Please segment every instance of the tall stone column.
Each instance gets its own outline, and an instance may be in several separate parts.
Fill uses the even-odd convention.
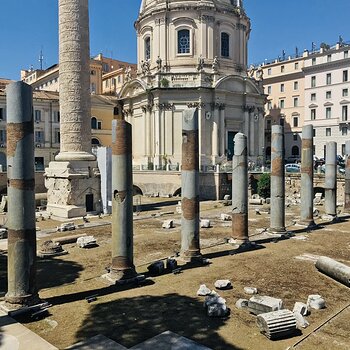
[[[181,232],[181,257],[186,261],[190,261],[195,260],[201,257],[200,250],[199,227],[199,148],[198,125],[198,109],[189,109],[183,111],[182,128],[182,171],[181,175],[182,185],[182,209]]]
[[[346,150],[345,169],[345,193],[344,204],[344,208],[346,211],[350,211],[350,140],[348,141],[346,141]]]
[[[300,224],[310,227],[314,226],[315,224],[313,216],[313,209],[314,189],[313,182],[314,178],[313,155],[313,125],[307,125],[303,126],[302,133],[302,143],[301,166],[301,205],[300,203],[301,211],[301,219]]]
[[[48,190],[48,203],[47,210],[55,216],[68,218],[86,215],[86,211],[98,211],[100,203],[100,176],[95,157],[91,152],[90,64],[88,0],[59,0],[59,61],[60,123],[60,152],[46,170],[46,186]]]
[[[8,85],[6,89],[7,99],[7,149],[8,179],[8,282],[8,291],[5,297],[7,303],[16,306],[33,304],[38,298],[36,283],[36,232],[35,209],[34,140],[34,125],[32,107],[32,87],[22,82],[16,82]]]
[[[232,236],[238,244],[243,244],[249,242],[248,231],[248,172],[247,149],[247,137],[241,133],[237,133],[234,139],[235,148],[234,148],[232,180]]]
[[[223,104],[220,104],[220,145],[220,156],[221,156],[225,155],[226,139],[225,120],[225,104],[221,103]]]
[[[103,277],[114,283],[119,281],[131,279],[136,276],[135,269],[133,262],[133,191],[132,168],[132,126],[124,120],[121,119],[112,121],[112,263],[110,272]]]
[[[283,126],[277,125],[272,125],[272,136],[271,169],[271,210],[270,227],[269,231],[275,233],[285,233],[285,181],[284,156],[284,130]]]
[[[335,217],[337,216],[336,208],[337,196],[336,198],[337,180],[337,157],[336,159],[337,151],[337,142],[331,141],[326,143],[326,149],[325,172],[325,214]]]

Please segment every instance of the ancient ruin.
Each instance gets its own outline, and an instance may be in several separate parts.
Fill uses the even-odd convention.
[[[88,0],[59,0],[59,63],[60,67],[59,76],[60,104],[60,133],[61,137],[60,152],[46,170],[46,186],[48,190],[48,201],[47,210],[55,216],[66,218],[84,216],[87,212],[103,210],[99,207],[100,193],[100,176],[95,156],[91,152],[90,100],[90,70],[89,27]]]

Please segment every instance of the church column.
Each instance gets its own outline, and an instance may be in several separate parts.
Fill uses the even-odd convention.
[[[219,136],[219,108],[218,104],[214,104],[214,108],[212,136],[212,161],[214,166],[216,163],[216,158],[218,157],[219,153],[218,154],[219,149],[218,145],[220,137]]]
[[[254,115],[255,107],[253,106],[249,108],[249,123],[250,127],[249,138],[249,149],[250,153],[249,154],[250,156],[254,156],[255,154],[255,142],[256,144],[255,135],[255,128]]]
[[[250,123],[249,112],[249,108],[247,105],[243,105],[242,107],[244,115],[244,134],[247,135],[248,139],[247,146],[247,153],[249,157],[250,155]]]
[[[219,109],[220,107],[220,156],[226,155],[225,154],[226,142],[226,138],[225,119],[225,104],[221,103]]]
[[[160,104],[157,105],[158,108],[159,109],[155,110],[154,127],[154,151],[155,149],[154,165],[157,166],[161,164],[161,122],[162,108]]]

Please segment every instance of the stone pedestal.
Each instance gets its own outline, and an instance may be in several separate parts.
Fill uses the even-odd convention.
[[[48,190],[48,201],[47,210],[51,215],[63,218],[70,218],[83,216],[90,211],[100,211],[100,200],[101,196],[100,189],[100,174],[96,161],[73,161],[65,162],[50,162],[49,166],[46,170],[45,178],[45,185]]]

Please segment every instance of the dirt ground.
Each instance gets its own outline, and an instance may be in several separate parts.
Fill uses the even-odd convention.
[[[49,317],[37,321],[18,319],[29,328],[60,349],[101,333],[127,347],[131,347],[164,331],[170,330],[216,350],[231,349],[259,349],[284,350],[300,342],[295,349],[350,349],[350,289],[318,272],[314,265],[315,256],[326,255],[350,266],[350,216],[344,216],[340,222],[330,224],[318,219],[319,229],[304,232],[300,227],[291,226],[298,218],[299,209],[297,205],[287,208],[286,222],[289,230],[295,232],[295,237],[277,242],[260,235],[258,230],[269,226],[269,214],[257,215],[253,206],[250,211],[250,238],[257,240],[257,249],[232,255],[232,246],[225,243],[231,232],[231,223],[219,220],[220,213],[230,213],[230,207],[225,207],[219,202],[202,202],[201,207],[201,217],[210,219],[213,227],[201,230],[201,246],[203,255],[212,261],[208,266],[184,266],[180,275],[171,273],[149,278],[149,283],[138,287],[108,286],[100,277],[111,262],[110,244],[111,240],[111,226],[107,225],[88,229],[80,229],[76,232],[95,235],[99,246],[91,249],[81,249],[72,244],[65,245],[68,255],[47,259],[38,259],[38,284],[41,298],[52,304]],[[180,214],[173,214],[178,201],[174,199],[152,199],[142,198],[141,212],[134,219],[134,262],[139,273],[147,273],[147,267],[150,262],[170,256],[180,250]],[[257,287],[260,295],[267,295],[283,299],[285,308],[292,309],[296,301],[306,302],[308,294],[320,294],[326,301],[327,309],[312,312],[307,318],[311,325],[292,338],[272,342],[260,333],[256,325],[256,317],[243,310],[238,310],[234,305],[239,298],[250,298],[242,291],[245,286]],[[227,301],[232,313],[226,318],[208,318],[203,307],[203,298],[195,295],[199,285],[204,283],[213,290],[216,279],[230,279],[234,289],[219,292]],[[0,291],[3,295],[6,288],[6,254],[0,254]],[[46,220],[36,223],[40,229],[55,227],[61,223]],[[170,218],[175,219],[175,229],[166,230],[161,228],[163,221]],[[97,294],[97,301],[88,303],[84,297]],[[100,222],[110,222],[110,217],[90,219]],[[44,240],[63,234],[54,233],[40,239]],[[338,315],[314,332],[321,325],[342,310]]]

